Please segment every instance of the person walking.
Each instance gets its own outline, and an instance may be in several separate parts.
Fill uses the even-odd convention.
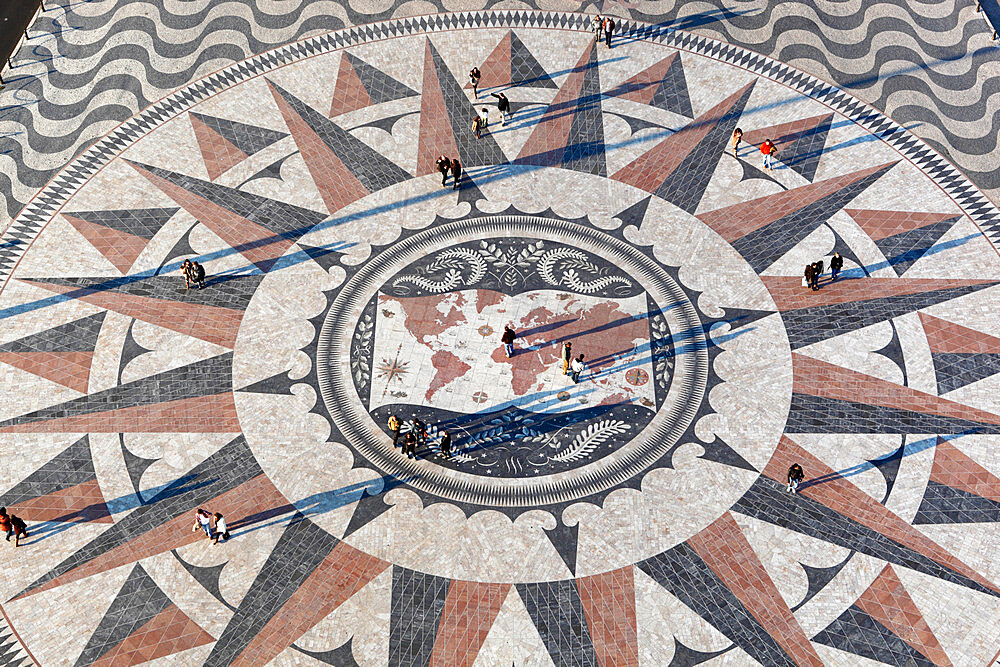
[[[448,457],[450,456],[450,452],[451,444],[452,440],[450,434],[446,431],[442,431],[440,442],[440,449],[443,456]]]
[[[5,532],[7,542],[14,535],[14,531],[10,516],[7,514],[6,507],[0,507],[0,531]]]
[[[469,73],[470,82],[472,86],[474,93],[474,97],[478,99],[478,85],[480,81],[481,77],[480,71],[477,67],[473,67]]]
[[[196,532],[199,528],[203,530],[208,538],[212,540],[212,516],[206,509],[199,508],[196,512],[195,521],[192,527],[192,532]]]
[[[453,177],[453,189],[458,191],[460,184],[462,173],[462,166],[458,158],[454,158],[451,162],[452,173]]]
[[[489,115],[488,108],[484,106],[481,109],[479,114],[482,121],[482,128],[487,130],[489,122]]]
[[[484,127],[483,124],[483,120],[479,114],[476,114],[473,121],[473,133],[477,140],[481,138],[482,131]]]
[[[843,267],[843,259],[839,252],[835,252],[830,262],[831,274],[831,282],[835,281]]]
[[[197,285],[199,290],[203,288],[205,284],[206,274],[204,267],[199,262],[193,261],[191,267],[193,280]]]
[[[15,548],[19,546],[19,541],[21,537],[28,537],[27,527],[25,522],[19,517],[12,514],[9,517],[12,528],[12,531],[14,535]],[[8,534],[8,540],[9,538],[9,532]]]
[[[804,477],[804,472],[802,468],[798,463],[794,463],[789,469],[787,475],[787,479],[788,481],[786,490],[790,493],[796,493],[798,488]]]
[[[739,145],[742,139],[743,133],[741,128],[737,127],[733,132],[730,143],[731,145],[734,157],[738,157],[738,151]]]
[[[578,383],[581,374],[585,369],[586,367],[584,363],[584,355],[580,354],[577,358],[572,361],[571,368],[572,372],[571,377],[574,383]]]
[[[602,37],[603,19],[599,14],[594,17],[592,24],[592,28],[594,32],[596,41],[600,42]]]
[[[508,99],[503,92],[499,93],[491,93],[490,95],[498,99],[497,107],[501,117],[501,126],[505,126],[507,120],[509,116],[510,104]]]
[[[818,283],[823,273],[824,269],[824,264],[823,260],[818,260],[816,263],[816,274],[817,290],[818,288]]]
[[[505,325],[504,332],[501,337],[501,342],[503,343],[506,357],[510,358],[513,354],[514,350],[513,343],[516,338],[516,334],[512,327]]]
[[[763,168],[766,170],[773,170],[773,160],[777,154],[777,149],[773,142],[768,138],[761,146],[761,152],[764,156],[763,161]]]
[[[218,544],[220,537],[221,537],[223,541],[227,541],[231,538],[224,518],[222,514],[216,511],[213,516],[214,519],[213,524],[214,537],[213,544]]]
[[[819,289],[818,284],[819,279],[821,272],[821,266],[819,262],[814,262],[811,266],[812,268],[811,289],[815,291]]]
[[[436,160],[436,168],[442,175],[442,187],[446,186],[446,182],[451,166],[451,161],[446,156],[442,155]]]
[[[182,263],[181,270],[185,280],[186,289],[190,289],[193,274],[192,271],[191,260],[185,259]]]
[[[399,439],[401,424],[397,415],[391,414],[388,419],[388,425],[390,433],[393,438],[393,447],[396,447]]]
[[[563,347],[561,352],[561,356],[563,368],[563,375],[568,375],[569,371],[570,363],[572,359],[572,342],[566,342]]]
[[[408,458],[414,458],[416,453],[417,439],[415,433],[411,430],[406,433],[404,437],[403,452]]]
[[[612,35],[616,27],[616,25],[612,17],[609,16],[605,19],[603,27],[605,36],[605,40],[607,48],[612,48],[611,43]]]
[[[811,264],[806,264],[804,271],[804,278],[803,287],[811,288],[813,284],[813,280],[814,266]]]
[[[414,432],[417,439],[418,445],[422,447],[426,445],[427,433],[427,429],[426,424],[417,417],[415,415],[412,420],[412,432]]]

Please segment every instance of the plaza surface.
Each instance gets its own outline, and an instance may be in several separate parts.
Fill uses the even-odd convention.
[[[434,14],[319,34],[222,69],[155,103],[88,148],[27,205],[0,240],[1,504],[28,521],[30,537],[0,550],[4,660],[37,664],[575,665],[984,665],[1000,649],[1000,454],[1000,340],[995,330],[1000,258],[991,237],[998,213],[973,184],[907,130],[838,89],[773,60],[705,37],[622,18],[614,49],[595,43],[585,14],[521,10]],[[412,460],[392,446],[388,415],[427,421],[431,435]],[[802,267],[836,252],[845,258],[843,274],[813,291],[802,288]],[[214,546],[191,526],[198,506],[225,514],[233,538]],[[461,159],[467,175],[459,190],[442,186],[433,161],[441,154]],[[566,341],[589,362],[579,384],[564,375],[559,352]],[[196,257],[211,276],[204,290],[185,290],[179,264]],[[778,168],[764,171],[757,146],[768,137],[779,147]],[[471,118],[485,104],[494,118],[481,140],[471,135]],[[785,491],[785,471],[796,462],[807,472],[798,495]],[[501,126],[490,92],[509,96],[514,116]],[[508,323],[520,333],[512,356],[504,355],[499,336]],[[472,64],[483,70],[478,99],[465,81]],[[746,131],[737,156],[725,151],[736,126]],[[454,437],[451,457],[435,446],[445,429]]]

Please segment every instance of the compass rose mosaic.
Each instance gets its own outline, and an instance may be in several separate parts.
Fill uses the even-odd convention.
[[[839,92],[784,66],[720,43],[625,21],[614,49],[594,42],[584,15],[514,11],[403,20],[311,38],[225,69],[155,104],[87,150],[29,206],[3,237],[0,436],[6,472],[0,503],[30,524],[20,547],[5,549],[1,608],[20,649],[42,664],[264,664],[400,665],[987,664],[995,652],[1000,610],[1000,457],[1000,340],[993,335],[1000,257],[977,226],[993,214],[961,176],[906,131]],[[404,456],[389,429],[389,416],[428,426],[413,459]],[[224,514],[231,537],[214,544],[192,526],[197,507]],[[838,253],[845,263],[836,281],[826,269],[816,291],[803,287],[803,266]],[[435,159],[458,157],[466,169],[459,188],[441,185]],[[186,288],[179,269],[186,258],[207,267],[205,288]],[[777,169],[763,170],[759,145],[769,138],[779,147]],[[587,364],[576,380],[564,370],[565,344]],[[797,462],[807,475],[797,494],[786,490],[786,471]],[[479,139],[470,120],[485,104],[494,118]],[[490,92],[510,98],[512,115],[501,124]],[[478,95],[463,83],[474,63],[483,71]],[[512,355],[499,342],[506,325],[517,331]]]

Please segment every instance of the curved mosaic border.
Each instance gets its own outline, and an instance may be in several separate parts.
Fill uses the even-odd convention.
[[[105,136],[56,176],[24,209],[1,237],[7,241],[0,245],[0,278],[5,286],[13,269],[32,241],[76,189],[134,141],[187,108],[227,88],[297,60],[380,39],[471,28],[543,28],[590,32],[591,14],[529,10],[508,10],[440,14],[393,20],[348,28],[296,42],[222,69],[158,101]],[[773,59],[736,46],[663,26],[622,19],[619,27],[621,37],[651,41],[735,65],[786,86],[835,110],[891,146],[930,177],[960,206],[1000,253],[1000,211],[962,174],[931,147],[890,118],[838,88]]]

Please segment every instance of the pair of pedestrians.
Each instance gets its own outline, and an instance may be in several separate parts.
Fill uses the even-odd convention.
[[[586,368],[584,361],[584,355],[580,354],[575,358],[573,358],[572,343],[568,340],[563,346],[561,352],[561,358],[564,375],[569,375],[574,383],[579,383],[580,376]]]
[[[196,512],[194,524],[191,531],[196,533],[199,528],[206,534],[207,538],[213,540],[212,544],[218,544],[220,537],[223,541],[227,541],[231,538],[223,515],[218,512],[212,513],[200,507]]]
[[[21,537],[28,537],[27,527],[24,521],[19,517],[7,513],[6,507],[0,507],[0,530],[6,534],[6,542],[13,536],[15,541],[14,545],[16,549],[19,545],[19,541]]]
[[[598,15],[592,20],[592,28],[594,32],[596,41],[600,42],[603,38],[608,48],[611,48],[611,38],[617,26],[613,18],[609,16],[605,17]]]
[[[205,286],[206,274],[204,267],[199,263],[195,261],[185,259],[182,263],[181,269],[185,279],[186,289],[190,289],[191,285],[194,284],[200,289]]]
[[[459,189],[459,185],[462,177],[462,165],[458,158],[450,159],[442,154],[436,161],[437,170],[442,174],[442,186],[446,188],[446,182],[450,171],[453,177],[453,189]]]

